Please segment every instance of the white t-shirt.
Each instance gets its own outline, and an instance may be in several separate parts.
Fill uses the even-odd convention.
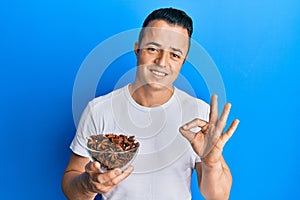
[[[176,88],[171,98],[165,104],[155,107],[144,107],[136,103],[131,96],[127,85],[106,95],[96,98],[89,103],[82,115],[77,131],[76,135],[72,142],[70,147],[74,153],[88,158],[88,154],[85,149],[86,137],[91,135],[98,134],[114,133],[118,134],[133,135],[140,143],[139,151],[133,164],[134,168],[134,172],[126,179],[119,184],[111,191],[102,195],[104,200],[108,199],[111,200],[173,200],[177,199],[180,200],[191,199],[190,185],[192,172],[196,162],[200,162],[200,159],[193,150],[189,142],[183,137],[179,131],[179,127],[195,118],[199,118],[207,121],[209,116],[209,105],[203,101],[195,98]]]

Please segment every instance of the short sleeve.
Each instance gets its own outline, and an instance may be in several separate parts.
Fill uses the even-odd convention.
[[[85,148],[85,145],[87,141],[87,137],[94,134],[97,134],[97,128],[93,110],[92,103],[90,102],[85,109],[82,115],[77,129],[76,134],[70,146],[70,148],[74,153],[84,157],[88,157],[88,154]]]

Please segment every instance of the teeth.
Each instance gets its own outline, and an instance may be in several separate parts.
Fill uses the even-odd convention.
[[[153,70],[152,69],[152,73],[156,74],[154,75],[162,76],[166,76],[168,74],[165,73]]]

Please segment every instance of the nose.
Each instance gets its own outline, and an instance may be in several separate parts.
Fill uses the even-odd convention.
[[[155,64],[156,64],[162,67],[166,67],[167,65],[168,59],[168,55],[167,51],[161,50],[155,59]]]

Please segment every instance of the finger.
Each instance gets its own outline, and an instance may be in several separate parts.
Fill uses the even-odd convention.
[[[217,126],[218,129],[222,132],[226,125],[226,122],[228,118],[229,112],[230,114],[231,105],[230,103],[226,103],[223,110],[219,120],[216,126]]]
[[[214,125],[210,125],[206,134],[205,135],[204,145],[205,147],[203,152],[202,157],[206,157],[211,151],[217,143],[219,140],[222,132],[218,131]]]
[[[134,169],[132,165],[131,165],[126,169],[125,168],[124,172],[117,176],[113,179],[112,180],[112,184],[115,185],[119,184],[120,182],[126,178],[132,173],[133,169]]]
[[[92,162],[89,162],[85,167],[86,172],[90,173],[93,172],[100,172],[100,163],[96,161]]]
[[[223,147],[231,137],[237,128],[239,123],[239,120],[237,119],[233,121],[228,129],[221,137],[222,143],[223,141]]]
[[[121,169],[117,168],[113,170],[109,171],[111,172],[106,173],[107,176],[105,176],[107,180],[106,181],[105,183],[104,180],[101,184],[101,191],[103,191],[105,193],[109,191],[113,188],[123,180],[129,176],[133,170],[133,166],[131,165],[123,172],[122,173]]]
[[[209,127],[209,123],[208,123],[202,127],[201,128],[201,132],[204,134],[206,134]]]
[[[183,129],[183,128],[182,126],[179,130],[182,135],[190,142],[192,142],[194,139],[196,134],[193,132],[192,131]]]
[[[111,186],[113,185],[112,181],[113,179],[121,174],[122,174],[122,173],[121,169],[117,168],[115,169],[114,169],[106,173],[100,174],[98,175],[97,180],[98,178],[97,182],[98,182],[105,186]]]
[[[213,94],[211,98],[210,112],[209,119],[209,123],[215,124],[217,122],[218,118],[218,106],[217,95],[215,94]]]
[[[198,127],[202,127],[206,125],[207,123],[207,122],[198,118],[195,119],[187,123],[183,126],[181,128],[184,130],[190,130],[192,128]]]
[[[107,174],[110,179],[112,179],[120,175],[121,173],[122,175],[122,170],[118,168],[114,169],[108,172],[108,174]]]

